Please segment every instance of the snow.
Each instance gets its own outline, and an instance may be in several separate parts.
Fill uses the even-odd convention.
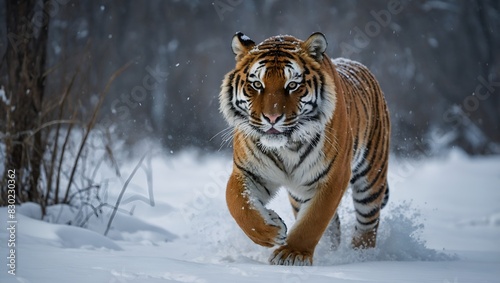
[[[241,40],[246,41],[251,41],[251,40],[247,35],[243,34],[240,36]]]
[[[10,105],[10,101],[7,97],[3,86],[0,86],[0,100],[6,105]]]
[[[99,218],[91,217],[84,228],[66,225],[74,222],[78,210],[62,205],[48,207],[48,217],[41,221],[40,207],[31,203],[16,207],[16,276],[6,273],[8,229],[0,229],[0,267],[0,282],[223,282],[459,282],[498,282],[500,275],[500,156],[472,158],[456,151],[445,157],[414,161],[393,159],[390,168],[394,173],[401,164],[415,169],[391,184],[391,198],[388,206],[383,211],[377,248],[366,251],[353,251],[348,245],[354,222],[352,203],[348,195],[343,199],[339,212],[342,224],[342,242],[337,251],[330,251],[328,240],[323,238],[318,246],[312,267],[288,267],[268,265],[267,260],[272,250],[255,245],[240,230],[227,211],[224,199],[225,185],[232,166],[230,158],[213,155],[201,158],[190,152],[173,155],[157,156],[152,160],[155,206],[151,208],[146,201],[132,201],[148,195],[146,174],[137,174],[123,198],[132,200],[121,205],[107,237],[103,235],[112,209],[107,208]],[[268,206],[280,215],[289,228],[293,222],[293,215],[285,194],[280,194]],[[0,208],[0,221],[7,226],[7,208]],[[116,198],[122,186],[117,185],[116,190],[108,193]],[[124,172],[131,172],[136,163],[131,161]],[[124,212],[133,210],[133,215]]]

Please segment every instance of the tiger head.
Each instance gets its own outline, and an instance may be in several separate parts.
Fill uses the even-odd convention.
[[[324,53],[327,47],[326,37],[321,33],[314,33],[305,41],[299,40],[292,36],[282,35],[271,37],[257,45],[247,36],[239,32],[232,38],[232,47],[236,60],[236,67],[225,76],[219,97],[221,112],[229,124],[249,138],[257,142],[259,146],[269,149],[276,149],[291,143],[308,143],[316,139],[333,115],[336,100],[335,86],[329,72],[323,68],[322,60],[330,60]]]

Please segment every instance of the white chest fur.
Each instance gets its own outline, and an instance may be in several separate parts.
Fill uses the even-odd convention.
[[[266,185],[269,190],[274,191],[278,190],[280,187],[284,187],[295,196],[301,199],[309,199],[315,194],[315,184],[313,181],[317,179],[328,166],[329,162],[324,156],[322,152],[322,143],[325,142],[321,139],[315,144],[294,144],[271,150],[262,151],[255,145],[250,148],[252,158],[250,163],[252,168]]]

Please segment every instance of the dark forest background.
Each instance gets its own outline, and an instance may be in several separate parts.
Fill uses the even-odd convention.
[[[8,150],[23,142],[25,155],[33,163],[25,168],[27,177],[33,171],[41,170],[35,178],[57,179],[52,170],[60,157],[54,153],[66,141],[58,132],[76,126],[83,128],[82,136],[93,130],[101,131],[109,141],[123,141],[125,150],[146,139],[158,140],[167,152],[195,147],[204,152],[220,150],[222,141],[220,132],[227,127],[218,110],[218,93],[223,75],[235,65],[230,47],[231,38],[235,32],[242,31],[258,43],[275,34],[290,34],[302,39],[317,31],[324,32],[329,42],[327,53],[332,57],[345,57],[360,61],[371,69],[380,82],[390,109],[392,121],[392,150],[394,154],[411,158],[438,154],[452,147],[459,147],[471,154],[500,154],[500,2],[495,0],[457,1],[406,0],[370,1],[298,1],[284,0],[262,1],[223,0],[213,1],[100,1],[74,1],[68,0],[20,1],[0,0],[0,89],[0,158],[7,160],[13,155]],[[25,71],[25,79],[35,78],[42,93],[28,110],[22,110],[33,88],[18,90],[19,83],[11,79]],[[26,118],[26,128],[17,131],[14,117]],[[15,7],[22,2],[32,6],[26,13]],[[11,71],[14,64],[24,61],[22,72]],[[27,49],[24,59],[15,58],[23,47]],[[22,133],[31,132],[31,137],[17,140]],[[53,160],[40,165],[32,160]],[[39,148],[28,152],[26,144]],[[17,161],[10,160],[2,172]]]
[[[257,42],[275,34],[291,34],[304,40],[315,31],[322,31],[329,40],[328,54],[332,57],[342,56],[361,61],[373,71],[380,81],[390,107],[393,125],[393,148],[395,152],[409,153],[416,149],[432,146],[435,139],[446,135],[446,146],[456,145],[474,154],[497,152],[493,144],[500,142],[500,76],[500,3],[496,1],[281,1],[81,1],[55,0],[46,12],[50,14],[46,69],[55,68],[47,76],[45,90],[47,103],[61,96],[75,72],[79,72],[72,90],[82,95],[82,115],[87,104],[95,103],[96,97],[114,71],[128,62],[134,63],[115,80],[99,114],[105,126],[114,126],[113,132],[131,144],[148,136],[159,140],[168,148],[177,149],[193,146],[211,150],[219,148],[221,139],[210,139],[226,126],[218,111],[217,95],[223,75],[233,67],[234,61],[230,46],[231,37],[237,31],[242,31]],[[6,11],[2,9],[0,24],[0,54],[4,54],[9,41],[5,27]],[[6,72],[3,63],[0,82],[5,90]],[[157,80],[149,80],[149,74],[157,74]],[[480,95],[474,93],[479,86]]]

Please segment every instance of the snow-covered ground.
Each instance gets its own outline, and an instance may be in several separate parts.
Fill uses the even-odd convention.
[[[391,204],[383,210],[377,249],[362,252],[349,249],[348,244],[354,221],[350,198],[344,198],[340,210],[343,231],[342,244],[337,251],[330,251],[325,240],[317,248],[313,267],[268,266],[267,259],[272,250],[255,245],[242,233],[227,211],[224,199],[225,184],[231,169],[230,158],[215,155],[198,159],[193,152],[173,156],[156,156],[152,160],[155,207],[151,207],[145,200],[150,199],[147,187],[147,175],[140,170],[126,192],[121,207],[126,211],[133,211],[133,216],[118,212],[107,237],[103,236],[111,210],[104,207],[100,218],[90,217],[87,229],[59,224],[74,220],[78,213],[64,206],[51,207],[46,221],[40,221],[40,210],[35,204],[25,204],[16,208],[15,251],[15,276],[8,274],[8,240],[11,236],[7,221],[8,213],[7,208],[0,208],[0,220],[4,228],[0,229],[0,282],[71,282],[294,282],[500,282],[500,157],[471,158],[454,151],[446,158],[437,158],[424,161],[395,161],[391,163]],[[294,218],[284,193],[280,194],[270,205],[291,226]],[[119,194],[123,184],[111,183],[109,194],[111,199]],[[132,161],[125,175],[129,174],[135,165]]]

